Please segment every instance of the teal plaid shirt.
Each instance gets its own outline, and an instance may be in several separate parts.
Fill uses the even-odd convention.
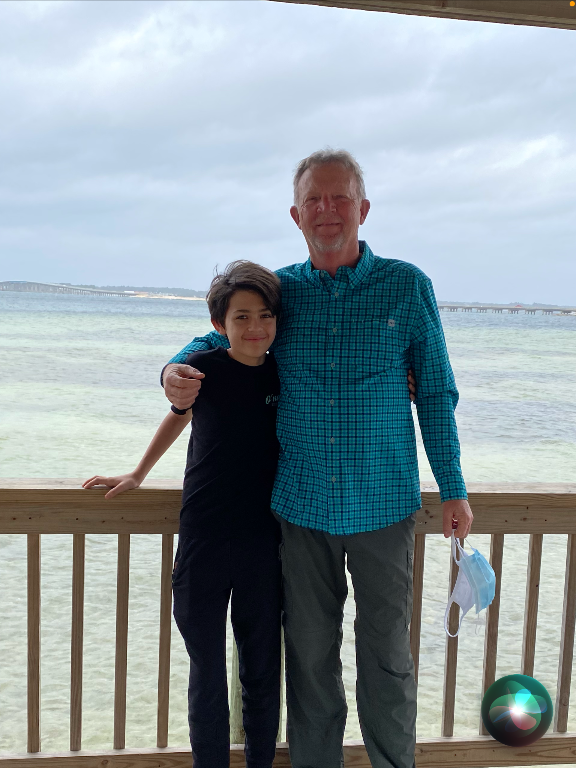
[[[400,521],[421,507],[415,431],[407,384],[407,370],[412,367],[417,380],[417,411],[423,442],[443,500],[467,498],[460,465],[460,451],[454,412],[458,397],[431,282],[421,270],[406,262],[376,257],[365,243],[359,242],[362,254],[356,268],[340,267],[334,279],[325,271],[313,269],[310,260],[277,271],[282,283],[282,313],[273,347],[282,386],[276,427],[281,449],[271,506],[285,519],[298,525],[340,535],[375,530]],[[226,338],[214,332],[193,341],[169,362],[183,362],[191,351],[229,345]]]

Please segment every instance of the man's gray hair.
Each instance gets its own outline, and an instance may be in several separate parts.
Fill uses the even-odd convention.
[[[294,202],[297,206],[297,196],[299,183],[304,173],[313,166],[318,166],[335,163],[339,163],[353,174],[356,181],[359,198],[362,200],[366,198],[366,193],[362,169],[352,154],[345,150],[334,150],[329,147],[323,150],[318,150],[299,162],[295,170],[293,181],[294,189]]]

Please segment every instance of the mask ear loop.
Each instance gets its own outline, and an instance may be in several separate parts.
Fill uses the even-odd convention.
[[[444,621],[444,626],[446,634],[450,637],[453,638],[458,636],[460,631],[464,616],[462,613],[460,616],[458,628],[455,634],[450,634],[448,627],[448,617],[449,611],[454,601],[453,599],[450,599],[446,609]]]
[[[462,612],[460,616],[458,628],[455,634],[450,634],[448,627],[448,617],[451,606],[455,602],[452,596],[455,588],[455,584],[446,607],[444,622],[444,627],[447,635],[452,638],[457,637],[460,631],[464,616]],[[460,569],[460,563],[458,559],[456,559],[456,544],[461,549],[459,542],[456,542],[454,531],[451,536],[451,547],[452,557]]]
[[[459,540],[455,538],[454,531],[452,534],[453,551],[455,552],[456,547],[457,547],[461,557],[463,556],[467,556],[462,545],[460,544]],[[465,543],[468,539],[464,539]],[[476,551],[473,547],[470,548]]]

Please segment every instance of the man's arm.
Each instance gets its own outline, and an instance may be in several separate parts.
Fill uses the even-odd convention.
[[[113,477],[95,476],[84,482],[82,487],[86,489],[99,485],[104,485],[112,489],[105,495],[105,499],[109,499],[127,490],[139,487],[147,475],[153,467],[180,435],[186,426],[190,423],[192,416],[191,409],[184,415],[177,415],[170,411],[159,427],[145,453],[135,470],[127,474]]]
[[[197,337],[172,358],[162,370],[160,380],[168,399],[175,407],[183,410],[188,408],[194,403],[201,386],[201,380],[205,375],[185,362],[192,352],[213,349],[219,347],[229,348],[228,338],[214,331],[202,337]]]
[[[458,401],[458,394],[448,356],[442,327],[431,282],[422,276],[419,280],[419,309],[412,331],[412,358],[417,387],[416,403],[419,423],[426,452],[439,489],[443,508],[444,536],[449,537],[452,532],[452,519],[456,520],[458,525],[455,531],[457,537],[464,537],[468,534],[472,521],[472,514],[467,499],[466,489],[460,465],[460,448],[454,411]]]

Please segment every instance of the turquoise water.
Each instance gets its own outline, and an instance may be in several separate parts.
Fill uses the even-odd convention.
[[[0,477],[79,478],[130,471],[135,465],[168,407],[157,379],[163,363],[193,337],[211,329],[204,302],[0,293]],[[442,317],[461,398],[457,412],[466,480],[470,482],[573,483],[576,463],[576,407],[573,394],[576,377],[576,317],[446,313]],[[114,536],[87,536],[87,550],[83,749],[109,749],[112,741],[116,549]],[[159,536],[133,536],[131,567],[127,747],[147,747],[155,743],[160,547]],[[69,701],[69,651],[72,542],[69,536],[42,537],[42,742],[44,751],[67,749]],[[26,745],[25,701],[26,687],[25,536],[0,536],[0,751],[25,752]],[[441,537],[427,537],[418,731],[420,736],[439,736],[444,644],[443,620],[450,549]],[[566,537],[546,537],[535,674],[555,697]],[[528,540],[509,536],[505,548],[498,676],[519,671]],[[477,622],[466,618],[461,635],[455,735],[477,734],[485,618],[482,614]],[[170,746],[186,744],[186,655],[174,626],[170,727]],[[353,601],[348,600],[343,651],[345,684],[351,705],[346,738],[360,738],[354,707]],[[149,476],[181,479],[187,438],[184,434]],[[472,536],[470,541],[488,555],[489,537]],[[420,449],[422,481],[433,479],[423,453]],[[568,727],[576,729],[576,712]]]

